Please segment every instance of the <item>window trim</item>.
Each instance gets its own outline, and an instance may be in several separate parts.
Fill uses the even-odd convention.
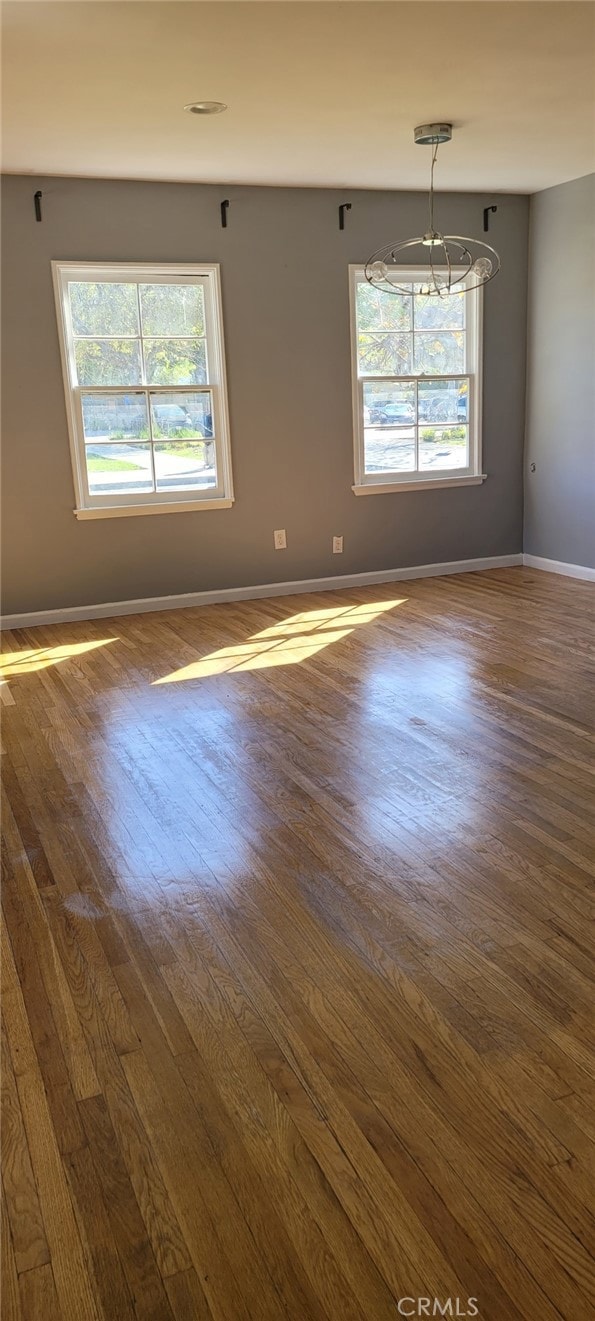
[[[469,463],[464,469],[431,469],[426,475],[418,469],[408,473],[387,471],[373,474],[365,473],[363,405],[363,382],[417,381],[434,379],[431,375],[381,376],[360,376],[358,370],[357,286],[365,281],[365,267],[360,264],[351,264],[349,268],[349,291],[352,385],[354,467],[353,493],[358,496],[365,495],[397,493],[408,490],[441,489],[457,486],[481,484],[487,477],[482,471],[483,302],[483,290],[481,286],[464,294],[467,301],[466,344],[466,371],[442,374],[438,379],[469,379]],[[398,269],[404,280],[421,281],[428,276],[420,267],[404,266]],[[453,274],[463,274],[461,268],[453,268]]]
[[[75,499],[74,513],[77,519],[109,518],[143,514],[189,512],[198,510],[230,508],[234,501],[220,271],[219,263],[124,263],[56,260],[51,263],[53,280]],[[82,279],[99,283],[122,282],[127,278],[138,284],[144,282],[176,283],[182,277],[203,285],[205,292],[205,323],[209,380],[204,386],[146,385],[110,386],[75,386],[74,342],[66,284],[78,275]],[[130,394],[134,392],[164,394],[185,393],[192,389],[210,391],[212,395],[218,484],[198,495],[190,490],[174,492],[91,494],[89,490],[82,419],[82,397],[85,393]],[[138,338],[114,335],[114,338]]]

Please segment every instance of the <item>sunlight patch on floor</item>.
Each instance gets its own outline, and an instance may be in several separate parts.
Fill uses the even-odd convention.
[[[110,637],[103,639],[51,647],[44,647],[4,653],[0,654],[0,674],[3,679],[31,673],[45,669],[58,663],[84,655],[89,652],[119,639]]]
[[[356,629],[404,603],[406,597],[387,601],[356,606],[342,606],[304,612],[277,623],[253,635],[244,642],[211,653],[154,682],[158,685],[195,679],[232,672],[242,672],[301,663],[332,644],[346,637]]]

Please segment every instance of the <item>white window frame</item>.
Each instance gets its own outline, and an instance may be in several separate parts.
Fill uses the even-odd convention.
[[[352,490],[356,496],[481,484],[487,476],[482,471],[482,440],[483,288],[468,290],[464,295],[466,302],[466,369],[458,373],[397,375],[359,376],[356,287],[366,282],[364,266],[350,265],[349,272],[354,434],[354,483]],[[445,469],[428,471],[365,473],[363,383],[419,382],[433,380],[467,379],[469,394],[469,463],[464,469]],[[411,266],[404,266],[396,272],[405,283],[427,281],[427,271]],[[453,268],[453,274],[462,275],[462,270]]]
[[[78,519],[85,519],[230,508],[234,500],[231,461],[220,273],[219,264],[147,264],[53,261],[52,266],[76,506],[74,512]],[[181,278],[186,282],[200,284],[204,287],[208,380],[204,385],[169,385],[79,386],[77,380],[68,281],[152,283],[179,283]],[[145,393],[149,418],[151,418],[148,394],[182,394],[194,390],[207,390],[211,392],[217,485],[200,492],[189,491],[94,494],[89,491],[81,399],[84,394],[118,394]],[[125,338],[114,331],[114,338]]]

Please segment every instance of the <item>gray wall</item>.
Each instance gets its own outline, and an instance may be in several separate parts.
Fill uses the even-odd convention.
[[[19,612],[520,552],[522,548],[522,456],[524,421],[528,199],[501,195],[491,234],[501,253],[503,270],[485,293],[484,468],[490,478],[481,486],[356,498],[352,493],[353,470],[347,263],[363,261],[386,238],[422,232],[427,217],[424,194],[244,188],[8,176],[3,185],[3,325],[4,613]],[[221,262],[236,504],[230,510],[78,522],[73,515],[74,499],[50,267],[50,259]],[[444,194],[437,213],[446,233],[481,233],[483,208],[494,197]],[[337,206],[347,199],[353,203],[343,234],[338,229]],[[34,222],[33,192],[43,189],[43,223]],[[274,551],[272,532],[287,528],[288,550]],[[230,196],[229,228],[220,228],[219,201]],[[331,535],[344,535],[345,554],[332,556]]]
[[[525,552],[535,555],[595,569],[595,174],[545,191],[531,197],[526,467],[525,484]]]

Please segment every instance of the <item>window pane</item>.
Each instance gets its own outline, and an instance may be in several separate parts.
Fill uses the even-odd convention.
[[[465,352],[464,343],[465,337],[463,333],[445,332],[438,333],[430,331],[415,333],[414,372],[430,374],[440,374],[461,372],[465,371]]]
[[[415,471],[415,435],[414,428],[382,428],[366,427],[364,431],[365,474],[407,471]]]
[[[69,282],[70,305],[74,335],[105,336],[130,335],[134,336],[139,334],[136,284],[79,282]]]
[[[155,444],[155,469],[158,490],[209,489],[216,486],[215,447],[213,440],[195,442],[172,441]]]
[[[207,380],[206,361],[206,343],[205,339],[189,340],[162,340],[144,340],[146,379],[149,384],[177,385],[190,384],[205,384]]]
[[[363,385],[364,423],[366,427],[380,428],[415,423],[415,382],[388,383],[384,384],[370,382]]]
[[[141,383],[141,368],[139,340],[78,340],[74,342],[78,385],[133,385]]]
[[[188,336],[204,336],[205,330],[204,291],[202,285],[188,284],[140,284],[140,295],[143,335],[163,337]]]
[[[151,395],[151,408],[154,439],[158,437],[185,439],[194,439],[211,438],[213,434],[212,401],[210,392],[155,393]]]
[[[90,494],[94,495],[153,491],[153,485],[150,446],[147,442],[130,442],[103,444],[94,441],[86,444],[86,458]]]
[[[375,288],[366,282],[357,284],[357,318],[359,330],[374,329],[391,329],[407,331],[411,328],[411,299],[387,293]]]
[[[414,297],[414,316],[416,329],[432,329],[459,330],[465,327],[465,293],[447,295],[443,297],[418,295]]]
[[[359,332],[358,337],[358,359],[360,375],[408,375],[412,372],[411,352],[412,336],[407,334],[400,335],[392,332]]]
[[[468,423],[468,383],[465,379],[448,381],[434,380],[420,380],[418,391],[418,415],[420,423]]]
[[[451,427],[420,427],[419,444],[419,466],[421,471],[464,468],[468,467],[468,429],[465,425]]]
[[[147,439],[149,435],[149,427],[146,397],[142,393],[128,395],[103,393],[82,395],[83,424],[85,439],[97,439],[103,441],[129,439]]]

